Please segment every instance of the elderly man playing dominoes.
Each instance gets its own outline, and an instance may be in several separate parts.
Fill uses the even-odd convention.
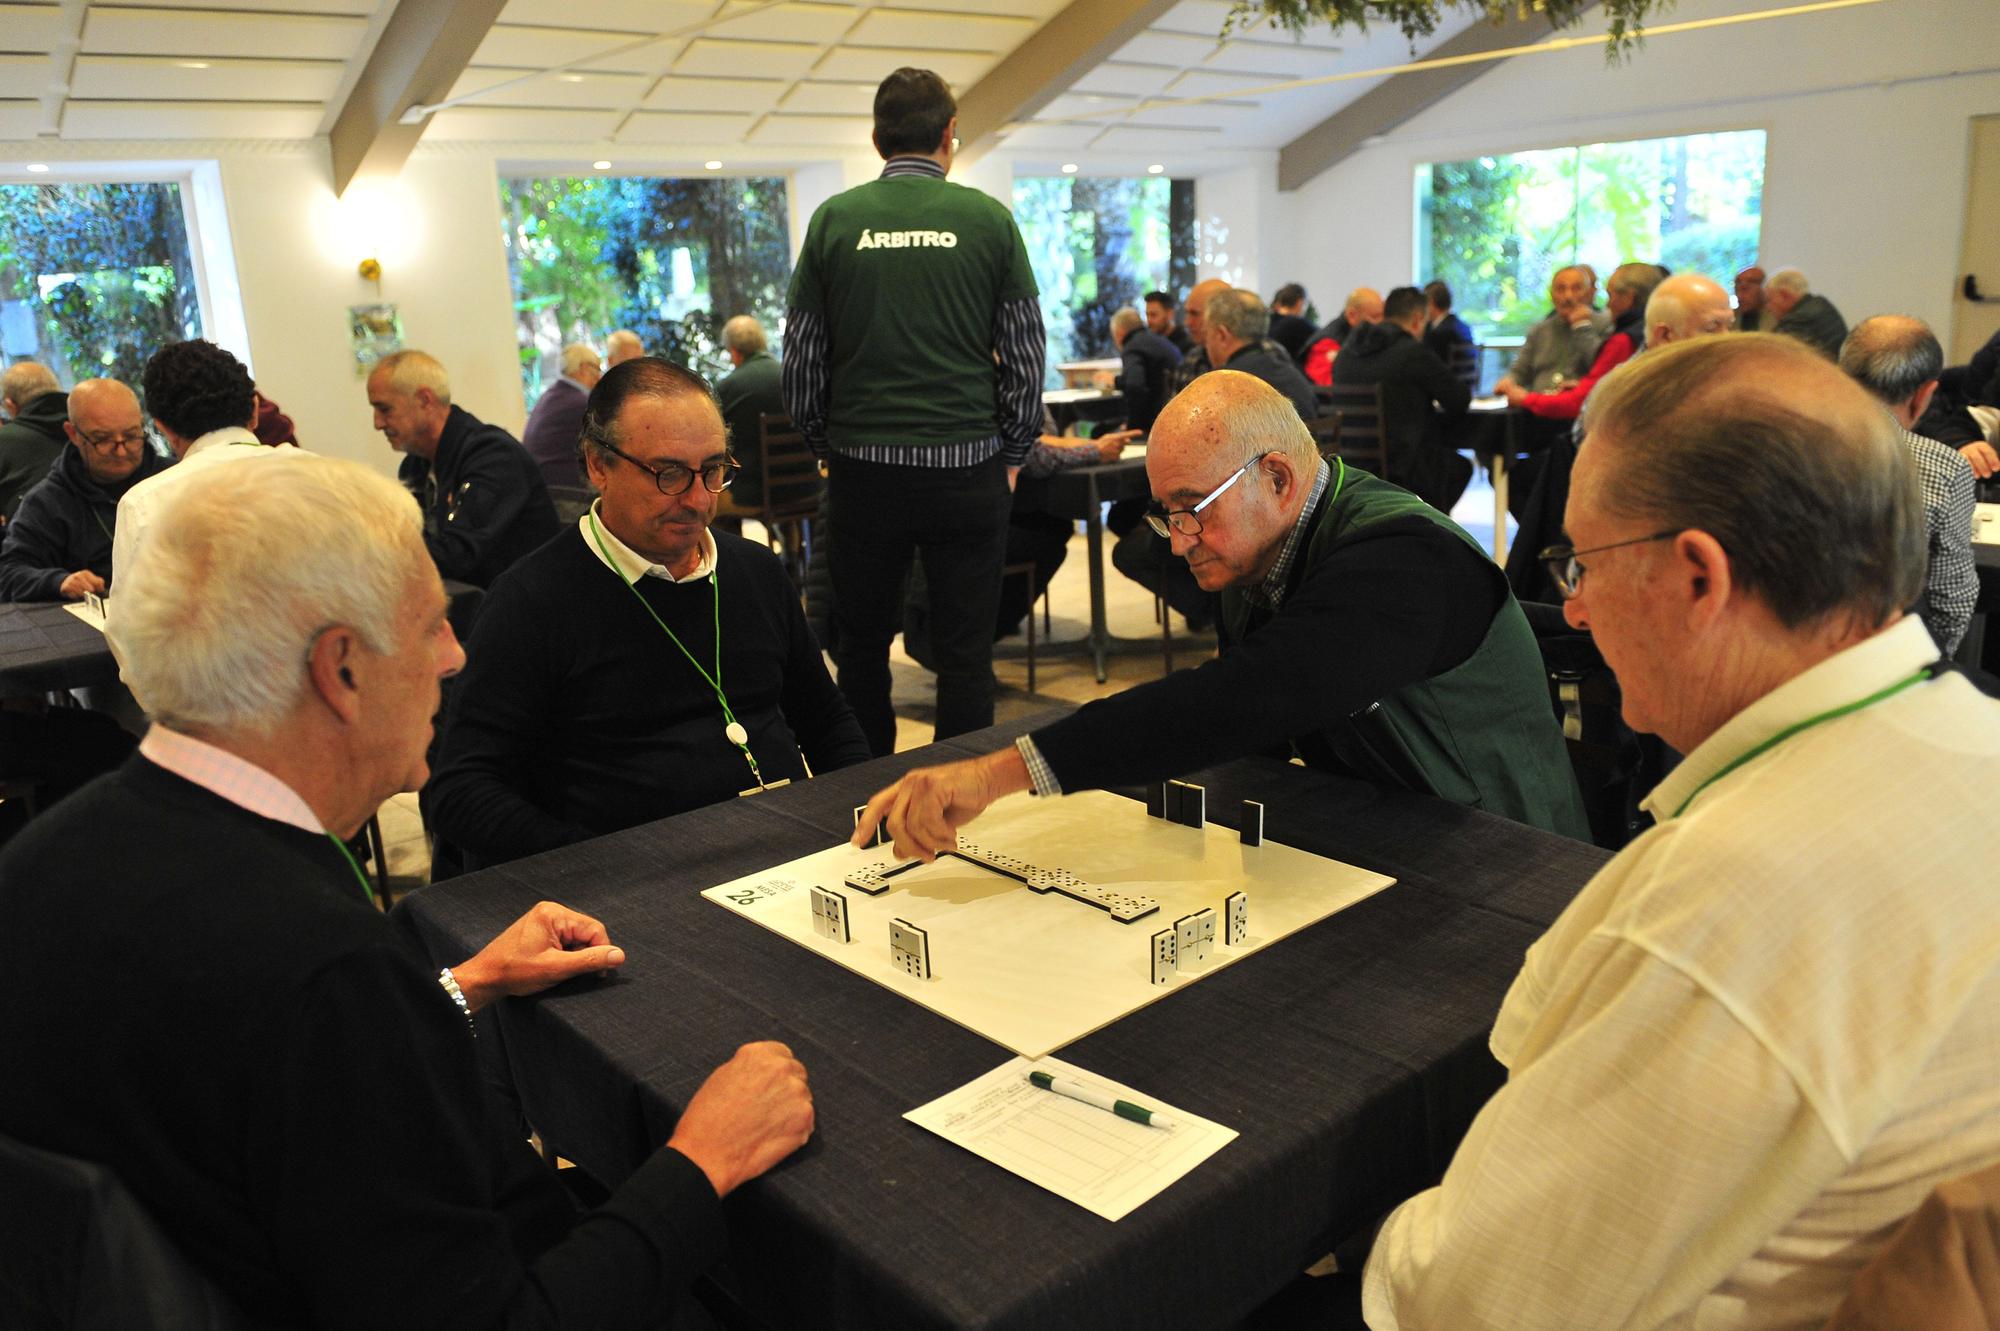
[[[864,845],[883,818],[902,855],[927,858],[952,844],[956,828],[1003,794],[1031,790],[1040,795],[1151,781],[1240,756],[1289,749],[1311,766],[1439,796],[1568,835],[1588,837],[1584,812],[1549,702],[1538,649],[1500,571],[1463,530],[1406,491],[1319,455],[1311,434],[1283,395],[1250,374],[1216,369],[1194,381],[1159,415],[1146,464],[1155,506],[1148,518],[1206,591],[1223,593],[1218,659],[1095,702],[993,754],[911,773],[871,800],[855,840]]]

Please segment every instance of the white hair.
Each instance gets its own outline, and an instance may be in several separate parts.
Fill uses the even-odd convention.
[[[751,315],[739,315],[731,318],[726,322],[722,331],[723,340],[727,348],[747,356],[766,350],[767,340],[762,324]]]
[[[394,352],[381,358],[370,375],[381,375],[392,390],[404,396],[412,395],[420,388],[429,389],[441,404],[450,404],[451,396],[448,376],[442,364],[434,357],[423,351],[411,349]]]
[[[212,467],[189,476],[144,537],[129,567],[120,566],[107,631],[133,691],[156,721],[187,733],[268,737],[296,704],[307,684],[306,665],[314,640],[330,626],[351,626],[370,650],[385,654],[396,649],[398,613],[416,578],[433,572],[422,539],[422,516],[412,496],[397,483],[358,463],[286,450],[237,465]]]
[[[561,373],[572,378],[579,369],[600,364],[600,358],[595,348],[583,343],[565,345],[561,353]]]
[[[1777,269],[1768,275],[1764,284],[1767,291],[1774,290],[1786,292],[1798,296],[1809,294],[1810,289],[1807,277],[1801,270],[1793,267]]]
[[[1115,311],[1110,320],[1110,328],[1114,334],[1127,334],[1144,324],[1144,317],[1134,307],[1124,306]]]

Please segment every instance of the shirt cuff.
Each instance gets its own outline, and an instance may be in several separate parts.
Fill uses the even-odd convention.
[[[1063,791],[1052,769],[1030,735],[1022,735],[1014,742],[1026,766],[1030,777],[1032,793],[1038,797],[1054,797],[1062,795]]]

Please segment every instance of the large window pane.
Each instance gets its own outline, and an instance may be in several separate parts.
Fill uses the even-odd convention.
[[[1673,138],[1596,144],[1421,165],[1416,170],[1418,268],[1421,281],[1443,278],[1453,289],[1456,308],[1481,337],[1520,335],[1548,311],[1548,282],[1557,269],[1575,262],[1589,263],[1602,278],[1623,261],[1659,262],[1676,272],[1698,272],[1724,282],[1757,259],[1765,151],[1763,131],[1735,131]]]
[[[1111,354],[1110,317],[1122,305],[1138,306],[1148,290],[1168,290],[1183,296],[1194,274],[1193,181],[1156,176],[1129,178],[1021,177],[1014,182],[1014,216],[1023,236],[1040,293],[1048,341],[1048,382],[1059,385],[1058,363]]]
[[[712,178],[692,179],[559,177],[501,179],[501,201],[516,308],[524,397],[531,404],[557,372],[560,347],[578,340],[602,347],[606,334],[620,327],[636,330],[648,348],[714,379],[731,368],[720,342],[720,326],[733,315],[751,313],[764,324],[777,349],[790,274],[785,181],[781,178]]]
[[[202,336],[202,322],[179,185],[168,182],[0,185],[0,349],[9,363],[27,358],[48,365],[65,384],[89,377],[112,377],[137,386],[146,359],[163,344]]]

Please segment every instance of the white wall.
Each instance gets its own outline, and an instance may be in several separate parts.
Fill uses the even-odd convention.
[[[1890,3],[1657,38],[1624,66],[1606,67],[1600,47],[1515,58],[1294,191],[1273,196],[1279,219],[1261,267],[1265,285],[1303,280],[1324,312],[1356,285],[1387,287],[1414,279],[1412,172],[1418,163],[1561,145],[1759,127],[1768,131],[1762,257],[1767,267],[1798,265],[1852,322],[1873,313],[1905,311],[1930,321],[1949,345],[1966,185],[1969,117],[2000,110],[2000,5],[1991,0],[1923,0],[1922,4]],[[1664,20],[1684,21],[1769,7],[1767,0],[1681,0]]]

